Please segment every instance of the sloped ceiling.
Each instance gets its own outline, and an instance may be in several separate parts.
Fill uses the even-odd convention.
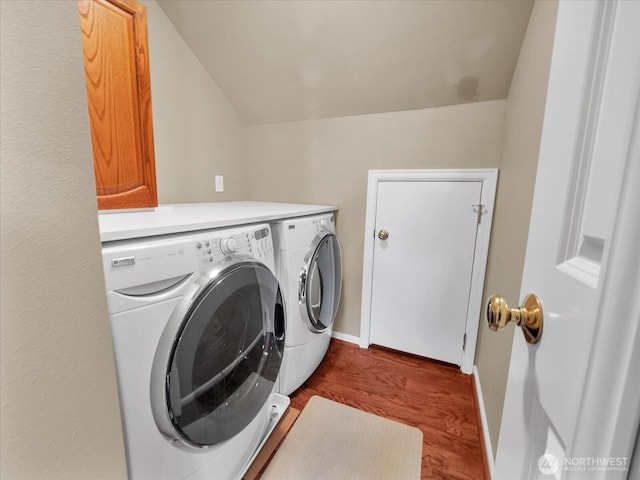
[[[430,0],[284,1],[158,0],[159,5],[247,124],[256,124],[406,110],[506,98],[534,0]]]

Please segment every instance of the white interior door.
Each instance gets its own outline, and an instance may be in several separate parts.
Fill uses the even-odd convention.
[[[521,294],[535,293],[541,298],[545,320],[542,338],[537,345],[528,345],[519,331],[515,334],[495,467],[495,479],[569,478],[627,478],[623,469],[628,451],[606,452],[610,465],[603,466],[596,451],[588,457],[576,457],[577,443],[592,444],[596,438],[575,434],[583,430],[581,423],[597,421],[584,416],[585,384],[596,329],[623,328],[613,317],[598,312],[610,249],[624,170],[630,161],[638,162],[637,153],[630,153],[630,142],[640,137],[635,117],[640,79],[640,2],[588,2],[566,1],[559,6],[543,131]],[[598,416],[616,415],[603,409]],[[614,320],[608,327],[597,323]]]
[[[377,193],[376,232],[387,230],[388,239],[375,238],[371,306],[370,342],[395,349],[459,365],[462,359],[463,345],[472,277],[478,220],[477,205],[481,203],[482,182],[449,181],[445,182],[391,182],[380,182]]]

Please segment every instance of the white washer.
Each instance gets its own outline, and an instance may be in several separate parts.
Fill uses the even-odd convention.
[[[320,364],[328,349],[334,321],[340,300],[342,275],[341,252],[339,242],[335,234],[335,222],[333,213],[285,220],[272,224],[274,232],[274,245],[276,252],[276,271],[284,292],[285,302],[287,308],[285,352],[280,374],[280,393],[288,395],[302,385],[311,375]]]
[[[273,244],[269,224],[103,243],[103,257],[129,477],[133,479],[239,479],[287,406],[289,399],[274,392],[285,344],[285,324],[282,294],[274,270]]]

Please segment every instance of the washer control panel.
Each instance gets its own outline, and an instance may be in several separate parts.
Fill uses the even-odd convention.
[[[235,254],[250,256],[266,263],[273,259],[273,244],[269,225],[265,224],[249,228],[245,227],[237,229],[226,229],[222,231],[212,231],[194,235],[194,246],[200,265],[207,265],[221,260],[227,256]]]
[[[262,262],[274,272],[275,268],[271,228],[268,224],[255,225],[187,233],[160,237],[120,241],[103,244],[102,252],[106,286],[108,291],[114,290],[118,291],[155,283],[169,279],[175,279],[195,272],[208,270],[214,262],[220,261],[229,255],[238,254],[248,256]]]

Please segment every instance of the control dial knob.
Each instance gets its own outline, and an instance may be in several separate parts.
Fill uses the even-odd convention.
[[[237,250],[237,243],[235,239],[231,237],[221,240],[220,246],[221,250],[224,254],[231,254],[236,252]]]

